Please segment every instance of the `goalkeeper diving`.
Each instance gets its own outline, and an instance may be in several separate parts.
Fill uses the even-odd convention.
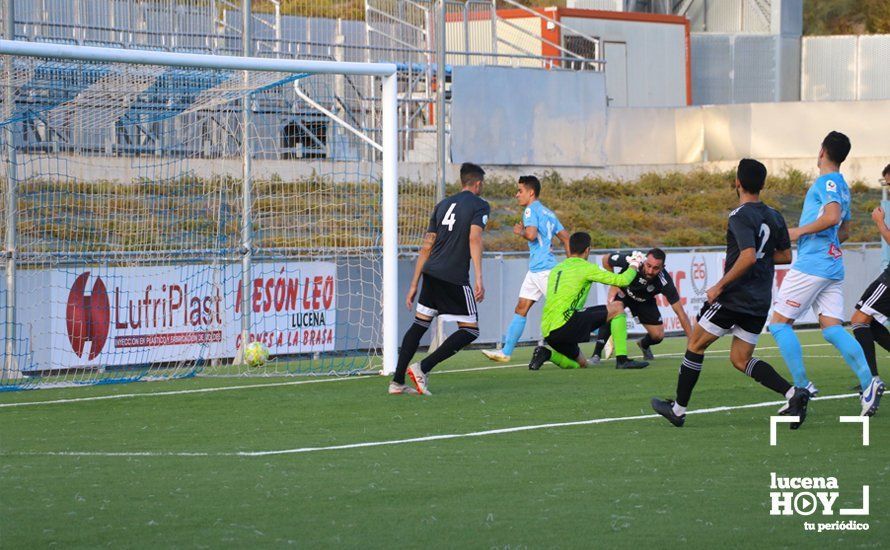
[[[591,333],[610,321],[613,338],[627,340],[626,317],[623,304],[619,302],[583,308],[593,282],[625,288],[634,280],[645,257],[642,253],[636,252],[626,259],[630,268],[619,274],[612,273],[588,261],[591,239],[589,233],[579,232],[569,237],[569,257],[553,268],[549,277],[541,324],[542,334],[549,348],[542,346],[535,347],[529,366],[529,370],[538,370],[548,360],[565,369],[583,368],[587,367],[587,361],[578,344],[590,341]],[[619,358],[619,368],[644,368],[648,363],[630,360],[625,356]]]

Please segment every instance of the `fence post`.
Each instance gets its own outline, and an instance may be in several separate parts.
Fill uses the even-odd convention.
[[[500,253],[498,257],[499,259],[499,284],[500,292],[498,292],[498,330],[505,328],[504,319],[504,298],[505,294],[504,289],[504,254]],[[502,349],[503,345],[499,337],[499,332],[496,343],[496,349]]]

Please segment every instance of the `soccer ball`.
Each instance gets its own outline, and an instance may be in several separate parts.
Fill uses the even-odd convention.
[[[244,350],[244,359],[245,363],[252,367],[261,367],[269,360],[269,349],[261,342],[255,341],[248,344]]]

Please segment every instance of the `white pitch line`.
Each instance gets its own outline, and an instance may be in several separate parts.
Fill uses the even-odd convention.
[[[168,396],[219,392],[258,388],[281,387],[320,383],[341,382],[352,380],[378,379],[372,376],[348,376],[346,377],[317,379],[229,386],[182,390],[176,390],[157,392],[149,392],[131,393],[50,400],[30,402],[0,403],[0,408],[18,407],[51,404],[59,404],[120,399],[140,397]],[[442,370],[436,374],[442,374],[489,370],[527,366],[526,362],[521,364],[502,365]]]
[[[339,382],[368,379],[366,376],[349,376],[345,377],[253,384],[182,390],[175,390],[156,392],[127,393],[99,396],[95,396],[28,402],[0,403],[0,409],[8,408],[60,404],[123,399],[143,397],[172,396],[219,392],[258,388],[285,387],[309,384]],[[435,374],[457,373],[492,370],[521,367],[528,363],[501,365],[441,370]],[[683,353],[656,354],[656,357],[670,357],[683,355]],[[708,354],[727,353],[731,350],[710,350]],[[804,347],[810,347],[827,346],[827,343],[801,345]],[[764,350],[779,349],[776,347],[763,347],[757,349]]]
[[[14,453],[0,453],[0,456],[59,456],[82,457],[245,457],[245,458],[308,453],[314,452],[344,450],[436,441],[497,435],[546,429],[603,424],[623,421],[659,418],[658,413],[632,416],[603,418],[522,426],[464,433],[436,435],[402,439],[366,442],[320,447],[304,447],[280,450],[227,452],[216,453],[204,452],[153,452],[149,451],[115,452],[87,451],[58,451]],[[780,400],[733,406],[723,406],[687,411],[687,414],[705,414],[782,405],[787,401]],[[851,393],[813,398],[817,401],[842,399],[859,396]]]

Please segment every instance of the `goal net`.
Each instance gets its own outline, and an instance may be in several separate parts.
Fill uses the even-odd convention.
[[[4,340],[0,389],[210,375],[347,373],[391,368],[395,358],[396,252],[396,83],[392,65],[276,60],[133,51],[0,41],[0,152],[0,238],[4,244],[0,290],[0,335]],[[251,340],[267,345],[273,359],[259,368],[242,365],[241,350]],[[406,226],[421,225],[426,198],[405,196]]]

